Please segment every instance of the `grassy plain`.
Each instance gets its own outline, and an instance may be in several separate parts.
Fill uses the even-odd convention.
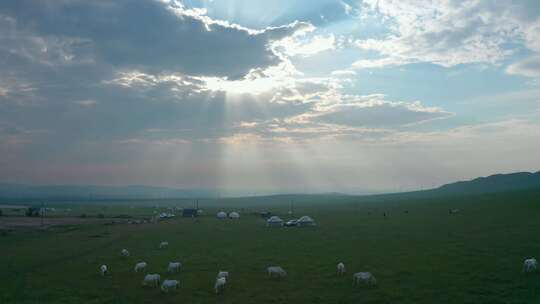
[[[263,219],[251,212],[267,209],[285,218],[290,198],[219,200],[201,204],[207,214],[199,219],[177,218],[156,224],[133,225],[127,224],[105,225],[101,222],[56,226],[43,231],[32,229],[5,232],[0,235],[0,303],[367,303],[540,303],[540,274],[525,275],[521,271],[522,261],[530,255],[540,259],[540,191],[523,191],[503,194],[430,198],[371,197],[365,198],[331,196],[296,198],[295,215],[309,215],[317,221],[317,227],[297,228],[267,228]],[[155,205],[124,202],[87,205],[68,204],[73,212],[94,215],[102,212],[107,217],[119,214],[151,216]],[[141,287],[142,274],[133,274],[133,265],[139,261],[148,261],[148,272],[180,280],[181,288],[172,294],[161,294],[159,290]],[[352,287],[352,272],[370,271],[377,277],[378,287]],[[223,295],[214,295],[212,288],[217,270],[228,270],[231,278]],[[289,274],[284,280],[270,280],[264,272],[268,265],[281,265]],[[217,220],[213,215],[220,209],[242,211],[240,220]],[[169,275],[165,271],[169,261],[182,261],[183,268],[179,274]],[[347,265],[347,276],[337,277],[335,266],[341,260]],[[110,272],[106,277],[101,277],[98,270],[101,264],[108,264]],[[169,240],[170,248],[163,250],[157,249],[161,240]],[[130,258],[122,258],[119,251],[126,247],[131,253]],[[455,215],[448,214],[449,208],[458,208],[462,211]],[[175,203],[168,201],[160,203],[161,207]]]

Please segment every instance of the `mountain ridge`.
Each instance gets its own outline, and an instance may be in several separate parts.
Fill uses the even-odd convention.
[[[31,185],[7,183],[0,183],[0,199],[7,200],[42,199],[55,200],[104,200],[109,199],[113,200],[146,199],[187,199],[210,198],[222,198],[218,190],[198,189],[186,189],[166,187],[138,185],[116,186],[82,185]],[[316,195],[360,197],[387,196],[393,197],[397,195],[409,196],[414,195],[426,196],[441,195],[476,194],[513,191],[534,188],[540,188],[540,171],[536,172],[519,172],[503,174],[498,174],[445,184],[437,188],[425,190],[399,193],[387,193],[360,195],[353,195],[334,192],[318,193],[283,193],[263,195],[244,195],[235,197],[287,197]]]
[[[540,171],[536,172],[519,172],[503,174],[495,174],[483,177],[479,177],[465,181],[459,181],[446,184],[432,190],[441,193],[453,193],[474,194],[499,192],[526,189],[540,187]]]

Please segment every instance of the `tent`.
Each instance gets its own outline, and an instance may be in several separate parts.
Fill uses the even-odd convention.
[[[277,216],[271,216],[267,221],[267,226],[271,227],[278,226],[283,226],[283,220]]]
[[[219,219],[223,219],[227,217],[227,214],[225,212],[221,211],[217,213],[216,217]]]
[[[197,211],[197,215],[200,216],[204,214],[204,211],[202,209],[198,209]]]
[[[229,213],[229,218],[233,219],[237,219],[241,217],[240,216],[238,212],[233,212],[235,211]]]
[[[315,221],[310,217],[308,216],[303,216],[297,220],[297,226],[311,226],[315,225]]]

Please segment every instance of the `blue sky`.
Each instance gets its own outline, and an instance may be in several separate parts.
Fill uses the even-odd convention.
[[[356,193],[417,189],[436,186],[451,181],[502,172],[540,170],[540,136],[540,5],[537,1],[427,0],[348,0],[246,1],[235,0],[37,1],[1,1],[0,6],[0,182],[43,184],[94,184],[117,185],[137,184],[220,189],[223,193],[312,192],[337,191]]]

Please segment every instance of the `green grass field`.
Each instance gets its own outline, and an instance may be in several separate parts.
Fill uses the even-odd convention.
[[[307,200],[296,206],[296,215],[311,215],[318,223],[317,227],[295,228],[267,228],[263,219],[245,211],[240,220],[218,220],[214,218],[217,202],[205,209],[206,215],[198,220],[179,218],[157,224],[139,225],[116,225],[88,224],[56,227],[43,231],[34,230],[14,231],[0,236],[0,303],[431,303],[540,303],[540,274],[522,274],[522,261],[531,255],[540,258],[540,191],[515,193],[463,197],[415,200],[410,199],[348,198],[332,202],[330,196],[312,204]],[[147,261],[149,272],[180,280],[182,287],[176,292],[162,295],[159,290],[141,287],[143,275],[134,273],[133,266],[138,261]],[[249,206],[250,210],[270,209],[286,218],[287,202],[266,202],[258,204],[255,198],[253,204],[247,206],[244,201],[227,200],[225,210]],[[146,207],[129,207],[125,204],[113,207],[80,207],[89,212],[108,212],[150,215],[153,209]],[[377,277],[378,285],[373,288],[352,286],[352,272],[370,271]],[[216,295],[212,290],[216,272],[221,269],[230,271],[230,279],[224,294]],[[288,273],[288,278],[274,281],[266,276],[265,268],[270,265],[281,265]],[[166,273],[168,261],[181,261],[184,267],[179,274],[170,275]],[[346,264],[348,273],[342,277],[336,276],[336,265],[340,260]],[[105,278],[99,275],[100,264],[107,264],[110,272]],[[170,241],[169,249],[157,249],[161,240]],[[122,258],[119,251],[127,247],[132,257]],[[461,208],[460,214],[448,215],[448,208]]]

